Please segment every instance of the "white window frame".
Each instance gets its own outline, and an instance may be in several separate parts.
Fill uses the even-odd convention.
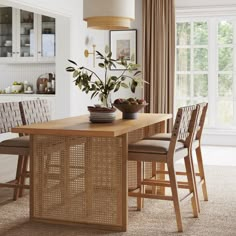
[[[176,22],[204,21],[207,21],[209,25],[208,30],[208,40],[209,40],[208,55],[211,54],[208,58],[208,78],[209,76],[208,85],[208,100],[210,104],[208,112],[209,125],[205,129],[204,135],[213,138],[213,142],[207,142],[205,143],[215,144],[219,143],[224,145],[224,142],[216,141],[216,137],[223,137],[224,134],[224,140],[226,140],[225,135],[229,137],[231,141],[225,141],[225,145],[236,145],[236,141],[232,141],[232,134],[236,139],[236,50],[234,52],[234,67],[233,71],[234,75],[234,95],[233,99],[234,105],[234,127],[216,127],[216,116],[217,106],[216,108],[217,100],[217,81],[209,78],[218,78],[218,68],[216,68],[218,64],[217,60],[214,66],[213,63],[209,63],[210,57],[218,58],[216,41],[211,39],[217,37],[217,28],[213,29],[212,24],[217,24],[215,22],[216,18],[226,20],[226,19],[235,21],[234,28],[234,42],[233,42],[235,49],[236,49],[236,5],[228,7],[208,7],[204,8],[178,9],[176,11]]]

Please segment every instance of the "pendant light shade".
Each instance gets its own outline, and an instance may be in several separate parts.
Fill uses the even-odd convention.
[[[135,0],[83,0],[83,18],[87,23],[87,27],[90,28],[104,30],[126,29],[130,28],[131,22],[135,17]]]

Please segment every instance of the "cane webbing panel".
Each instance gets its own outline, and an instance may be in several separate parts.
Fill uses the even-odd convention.
[[[137,142],[139,140],[143,139],[145,134],[145,132],[144,128],[140,128],[142,129],[138,129],[128,133],[128,140],[129,144],[132,143]]]
[[[48,121],[51,119],[50,114],[48,103],[48,101],[44,99],[39,99],[35,100],[30,100],[22,101],[20,102],[20,106],[23,124],[29,125],[30,124],[35,123],[39,123]]]
[[[147,134],[146,132],[145,137],[148,137],[161,132],[162,127],[160,126],[163,124],[159,123],[158,123],[151,125],[147,127]]]
[[[48,220],[52,219],[67,222],[99,224],[121,226],[122,222],[121,200],[122,198],[122,138],[118,137],[114,138],[102,137],[73,137],[33,135],[33,156],[31,166],[33,169],[33,186],[31,206],[33,209],[31,212],[33,218]]]
[[[20,112],[19,103],[15,102],[8,102],[4,103],[0,103],[0,133],[2,133],[11,132],[11,128],[16,127],[22,125],[21,115]]]

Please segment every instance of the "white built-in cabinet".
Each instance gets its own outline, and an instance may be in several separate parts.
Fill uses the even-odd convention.
[[[54,62],[55,60],[56,40],[55,35],[56,23],[55,18],[50,17],[19,9],[8,7],[0,7],[0,62],[31,62]]]

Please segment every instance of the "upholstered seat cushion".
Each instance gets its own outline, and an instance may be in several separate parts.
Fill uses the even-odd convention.
[[[152,136],[145,138],[148,139],[154,139],[155,140],[156,139],[161,140],[165,140],[169,141],[171,138],[171,133],[159,133],[157,134],[156,134]]]
[[[153,140],[162,140],[169,141],[171,138],[171,133],[160,133],[156,134],[152,136],[146,138],[144,139]],[[199,140],[194,140],[192,144],[193,149],[195,149],[200,146]]]
[[[128,148],[129,152],[147,153],[151,153],[166,154],[168,151],[169,146],[170,142],[169,141],[157,140],[150,140],[144,139],[146,140],[141,140],[137,142],[130,144],[129,144]],[[184,148],[184,144],[180,142],[177,142],[176,146],[176,150],[178,150],[182,148]]]
[[[29,148],[29,136],[22,136],[20,137],[14,138],[5,140],[1,142],[0,143],[0,147],[25,147]]]

